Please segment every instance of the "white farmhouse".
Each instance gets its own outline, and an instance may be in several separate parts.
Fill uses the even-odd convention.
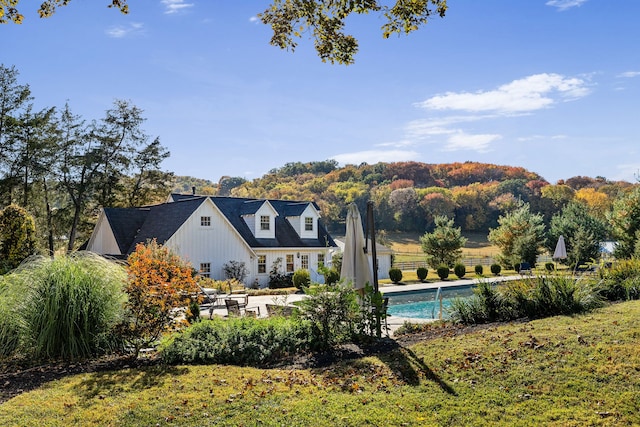
[[[258,283],[261,288],[267,286],[271,267],[278,257],[282,259],[282,272],[290,273],[301,268],[309,269],[313,279],[321,278],[316,269],[331,260],[329,253],[337,246],[320,221],[319,206],[311,202],[172,194],[166,203],[136,208],[104,208],[101,212],[86,249],[99,254],[120,257],[129,255],[138,243],[143,243],[155,239],[189,262],[204,276],[219,280],[224,278],[223,265],[230,261],[244,262],[249,272],[246,284]]]

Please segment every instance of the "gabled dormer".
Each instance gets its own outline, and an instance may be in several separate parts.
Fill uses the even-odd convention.
[[[313,203],[292,203],[286,207],[286,218],[302,239],[314,239],[318,238],[318,221],[320,215],[318,210]]]
[[[278,213],[268,200],[253,200],[244,202],[244,203],[241,209],[241,216],[255,237],[261,239],[275,239],[275,219],[278,215]]]

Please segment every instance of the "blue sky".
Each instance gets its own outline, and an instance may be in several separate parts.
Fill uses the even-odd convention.
[[[348,20],[347,30],[359,39],[360,49],[353,66],[323,64],[314,52],[312,42],[304,36],[294,54],[268,45],[271,31],[254,17],[268,6],[269,0],[130,0],[129,16],[106,8],[107,0],[73,1],[49,20],[38,19],[34,2],[20,1],[24,24],[0,26],[3,43],[0,63],[18,68],[21,82],[30,85],[37,107],[62,106],[68,101],[74,113],[88,120],[101,118],[116,98],[128,100],[145,111],[145,132],[159,139],[172,153],[162,166],[173,173],[218,181],[224,174],[252,179],[288,162],[332,159],[351,164],[415,160],[430,163],[474,161],[525,167],[552,182],[578,175],[633,181],[639,169],[640,41],[640,2],[635,0],[450,0],[446,18],[436,18],[412,35],[382,39],[382,19],[374,14]]]

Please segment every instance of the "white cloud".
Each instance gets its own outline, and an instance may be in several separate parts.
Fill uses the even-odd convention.
[[[172,14],[177,13],[185,9],[193,7],[195,5],[192,3],[185,3],[184,0],[161,0],[161,3],[166,6],[165,14]]]
[[[456,131],[448,139],[443,151],[448,151],[471,150],[479,152],[488,152],[490,143],[496,140],[501,139],[501,135],[493,134],[475,134],[477,135],[468,134],[462,131]]]
[[[345,153],[333,156],[332,158],[342,164],[359,164],[363,162],[371,164],[382,162],[390,162],[415,160],[419,153],[407,150],[367,150],[363,151],[350,153]]]
[[[588,0],[550,0],[546,2],[547,6],[557,7],[559,11],[567,10],[571,8],[580,6]]]
[[[253,16],[248,20],[252,23],[260,23],[260,19],[256,16]]]
[[[443,95],[437,95],[419,104],[423,108],[435,110],[459,110],[473,112],[493,112],[504,115],[525,113],[549,107],[557,101],[554,97],[574,99],[586,96],[589,90],[584,80],[577,78],[567,78],[561,75],[544,73],[530,76],[503,85],[494,90],[474,93],[464,92],[457,93],[453,92],[448,92]]]
[[[617,75],[617,77],[626,78],[632,78],[640,76],[640,71],[626,71],[628,72],[624,72]]]
[[[549,136],[545,135],[537,135],[525,136],[517,138],[517,141],[522,142],[538,141],[543,140],[541,141],[548,140],[560,140],[568,138],[566,137],[568,136],[564,135],[558,134],[560,135],[553,135]]]
[[[106,30],[106,34],[110,37],[115,38],[122,38],[136,34],[141,34],[144,29],[144,25],[141,23],[132,23],[127,26],[118,26],[112,27]]]

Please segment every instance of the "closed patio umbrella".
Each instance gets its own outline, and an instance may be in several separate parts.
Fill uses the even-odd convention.
[[[340,275],[346,285],[351,285],[354,289],[359,290],[364,289],[366,283],[372,284],[371,273],[367,255],[365,251],[366,244],[363,231],[361,217],[358,208],[354,203],[349,205],[346,220],[346,230],[345,241],[342,264]]]
[[[564,237],[561,235],[558,240],[552,259],[558,259],[562,260],[567,258],[566,248],[565,244]]]

